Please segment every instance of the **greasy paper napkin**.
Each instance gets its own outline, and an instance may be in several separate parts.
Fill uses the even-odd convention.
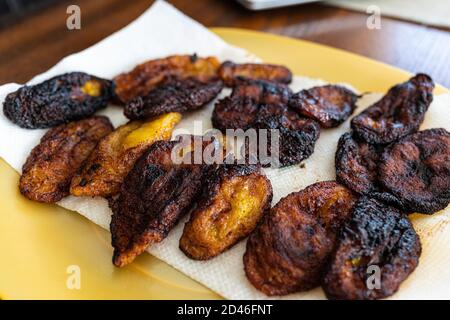
[[[79,53],[67,57],[50,70],[34,78],[30,83],[38,83],[55,75],[71,71],[83,71],[102,77],[111,78],[121,72],[127,71],[145,60],[162,57],[173,54],[187,54],[196,53],[202,56],[214,55],[223,61],[228,59],[239,62],[258,60],[243,50],[229,45],[200,25],[164,2],[158,1],[147,11],[133,23],[99,43]],[[209,261],[194,261],[187,258],[178,248],[178,244],[186,218],[178,225],[163,242],[148,249],[150,253],[181,271],[226,298],[235,299],[263,299],[267,297],[255,289],[245,278],[242,259],[245,248],[244,240],[225,253]],[[421,237],[423,245],[423,254],[418,268],[403,284],[395,298],[450,298],[450,257],[450,211],[446,210],[431,217],[421,215],[414,219],[414,223]],[[315,148],[314,154],[304,162],[305,167],[295,166],[277,170],[269,169],[265,171],[272,182],[274,193],[273,203],[291,192],[300,190],[314,182],[334,179],[334,156],[337,140],[349,128],[348,121],[336,129],[323,130]],[[19,172],[30,151],[39,141],[45,130],[30,130],[22,129],[8,121],[1,112],[0,117],[0,156]],[[108,229],[111,215],[106,200],[99,198],[78,197],[69,196],[58,203],[62,206],[78,212],[103,228]],[[427,114],[422,128],[444,127],[449,131],[450,115],[450,95],[442,95],[436,97]],[[195,134],[203,133],[194,131],[194,121],[201,121],[204,130],[211,128],[210,120],[213,102],[209,106],[185,116],[176,131],[183,129]],[[127,122],[120,107],[109,106],[99,113],[109,116],[115,126]],[[296,76],[291,86],[295,91],[322,84],[322,81]],[[307,292],[295,294],[284,297],[290,299],[306,299],[325,298],[320,288]],[[359,102],[358,112],[378,99],[381,95],[371,94],[363,97]],[[8,84],[0,87],[0,103],[8,93],[18,88],[19,84]],[[224,90],[220,96],[228,94],[230,90]]]

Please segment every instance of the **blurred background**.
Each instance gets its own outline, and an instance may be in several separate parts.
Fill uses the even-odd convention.
[[[414,72],[428,72],[438,82],[450,88],[450,0],[335,0],[329,1],[289,0],[167,0],[180,10],[208,27],[218,26],[251,29],[308,40],[353,52]],[[11,82],[25,82],[35,75],[48,69],[66,55],[79,51],[94,44],[133,21],[155,1],[149,0],[70,0],[0,0],[0,84]],[[78,5],[81,10],[81,29],[69,30],[66,25],[68,5]]]

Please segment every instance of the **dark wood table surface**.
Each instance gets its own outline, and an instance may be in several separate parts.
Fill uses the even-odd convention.
[[[360,13],[319,4],[310,4],[259,12],[248,11],[231,0],[170,0],[177,8],[206,26],[236,27],[257,30],[309,40],[357,53],[414,72],[420,71],[429,73],[438,82],[450,88],[450,30],[434,28],[410,22],[382,17],[382,26],[380,30],[369,30],[366,26],[367,14]],[[131,22],[152,4],[152,0],[82,0],[76,1],[61,2],[31,15],[0,30],[0,84],[11,82],[25,82],[35,75],[48,69],[66,55],[79,51],[92,45]],[[69,31],[66,27],[66,9],[69,4],[78,4],[81,9],[81,30]]]

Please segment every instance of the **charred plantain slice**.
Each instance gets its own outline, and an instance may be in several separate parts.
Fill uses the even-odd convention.
[[[443,129],[431,129],[418,132],[405,137],[387,147],[381,157],[379,168],[381,184],[390,192],[397,197],[404,208],[412,212],[417,212],[431,214],[443,209],[450,203],[450,133]]]
[[[29,199],[41,202],[53,203],[58,201],[69,194],[70,181],[78,169],[87,158],[97,145],[98,141],[111,132],[113,127],[108,118],[101,116],[93,116],[93,117],[78,121],[60,125],[49,130],[42,138],[39,144],[32,150],[23,167],[19,187],[22,194]]]
[[[315,144],[320,134],[320,126],[316,121],[300,117],[297,113],[290,109],[287,105],[292,94],[291,90],[286,85],[260,80],[246,80],[233,88],[232,95],[221,100],[215,105],[212,117],[212,122],[214,127],[224,132],[228,129],[241,129],[246,130],[250,128],[267,130],[268,150],[263,154],[276,158],[272,155],[270,142],[272,138],[270,130],[278,130],[279,136],[279,152],[277,156],[280,166],[286,166],[296,164],[307,158],[313,153]],[[249,155],[254,158],[259,155]]]
[[[344,224],[343,231],[339,237],[339,243],[331,258],[329,267],[325,275],[322,286],[328,298],[333,299],[379,299],[387,297],[395,293],[401,284],[414,270],[418,264],[421,251],[420,240],[413,227],[405,214],[374,199],[363,197],[358,200],[353,210],[351,218]],[[375,273],[368,268],[379,268],[378,278],[380,287],[368,287],[369,277]]]
[[[111,224],[112,242],[114,249],[113,263],[117,266],[121,267],[131,262],[150,245],[162,241],[172,229],[181,217],[191,210],[201,190],[202,177],[213,167],[202,162],[198,164],[193,162],[196,145],[195,138],[187,141],[187,145],[181,139],[177,141],[159,141],[153,144],[139,159],[134,167],[126,177],[117,198],[111,201],[111,206],[113,213]],[[210,146],[212,142],[202,141],[200,145],[203,151]],[[178,162],[177,157],[178,152],[183,152],[182,158],[189,162]]]
[[[427,75],[423,74],[419,74],[406,82],[395,86],[380,100],[352,119],[351,126],[357,136],[369,143],[374,144],[387,144],[409,134],[416,132],[423,121],[426,112],[433,99],[432,92],[434,88],[433,80]]]
[[[118,75],[114,78],[115,88],[115,92],[119,99],[125,103],[133,99],[146,94],[164,82],[169,78],[179,79],[194,78],[204,83],[208,83],[212,80],[218,80],[218,71],[220,64],[218,60],[214,57],[201,58],[195,55],[175,55],[160,59],[151,60],[143,63],[135,67],[132,71]]]
[[[169,113],[146,121],[133,121],[121,126],[102,139],[83,167],[79,170],[72,180],[70,191],[71,194],[77,196],[98,196],[107,197],[112,196],[119,192],[122,183],[124,178],[133,167],[136,161],[145,151],[150,145],[159,140],[169,140],[175,125],[182,119],[180,113]]]
[[[105,107],[112,96],[112,82],[108,80],[103,79],[81,72],[73,72],[56,76],[39,84],[31,86],[26,85],[14,92],[7,95],[3,105],[3,111],[6,117],[14,123],[23,128],[31,129],[52,127],[64,123],[85,118],[90,116],[100,109]]]
[[[320,285],[320,280],[328,259],[336,244],[337,235],[343,222],[349,217],[356,199],[350,190],[333,181],[315,183],[299,192],[292,193],[278,202],[265,217],[261,225],[250,235],[244,257],[244,265],[247,278],[257,289],[270,296],[281,295],[308,290]]]
[[[335,85],[326,85],[324,86],[314,87],[310,89],[301,91],[293,95],[288,105],[305,117],[311,118],[319,122],[322,127],[326,128],[330,128],[338,126],[347,119],[352,114],[356,107],[356,103],[358,96],[350,90],[344,87]]]
[[[212,123],[215,128],[224,132],[228,129],[241,129],[245,130],[251,127],[257,115],[259,107],[258,104],[253,101],[249,98],[244,97],[240,98],[225,97],[217,102],[215,105],[212,116]]]
[[[376,189],[378,170],[378,164],[383,148],[379,146],[369,144],[366,142],[355,139],[352,133],[348,132],[341,136],[338,143],[335,160],[336,174],[337,181],[345,185],[359,194],[369,194],[377,189]]]
[[[189,78],[184,80],[176,80],[160,86],[151,91],[147,94],[129,101],[125,106],[124,113],[126,117],[133,120],[149,118],[169,112],[178,112],[182,113],[199,109],[214,99],[221,91],[223,87],[221,80],[205,83],[201,82],[193,78]]]
[[[390,205],[405,209],[400,199],[390,192],[380,183],[379,170],[379,165],[382,154],[385,148],[383,145],[374,145],[357,138],[351,133],[345,133],[340,139],[338,143],[335,159],[336,175],[336,180],[357,193],[373,197]]]
[[[257,166],[248,166],[233,165],[229,166],[222,166],[217,170],[205,177],[204,181],[203,193],[198,206],[192,214],[190,220],[185,226],[180,242],[180,249],[189,257],[196,260],[206,260],[217,256],[231,247],[250,234],[265,213],[270,207],[272,196],[272,188],[270,182],[264,175]]]
[[[283,167],[297,164],[306,159],[314,152],[315,144],[320,135],[320,126],[315,120],[300,117],[294,112],[285,107],[281,107],[272,105],[265,105],[260,108],[260,111],[254,124],[254,129],[267,129],[267,150],[263,153],[278,158],[280,167]],[[272,134],[270,130],[277,130],[279,139],[278,144],[278,154],[272,155]],[[260,145],[257,149],[260,150]]]
[[[251,127],[256,120],[260,111],[261,105],[267,105],[284,107],[288,102],[292,92],[286,85],[259,80],[248,80],[234,87],[230,97],[226,97],[217,102],[214,109],[212,117],[212,122],[214,127],[224,132],[228,129],[247,129]]]
[[[284,66],[268,64],[244,63],[246,64],[236,64],[230,61],[226,61],[221,66],[219,70],[219,75],[226,85],[232,87],[239,83],[244,79],[265,80],[286,84],[289,84],[292,80],[292,74],[290,70]]]

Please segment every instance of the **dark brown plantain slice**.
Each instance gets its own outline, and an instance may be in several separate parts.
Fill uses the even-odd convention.
[[[215,170],[205,177],[204,181],[203,192],[198,205],[184,229],[180,242],[180,248],[188,257],[198,260],[206,260],[215,257],[228,249],[250,234],[265,213],[270,207],[272,196],[272,188],[270,182],[257,166],[227,165]]]
[[[218,70],[220,66],[220,62],[214,57],[201,58],[195,55],[175,55],[160,59],[151,60],[143,63],[135,67],[132,71],[118,75],[114,78],[115,88],[115,93],[122,102],[125,103],[137,97],[145,95],[152,90],[166,81],[170,78],[182,80],[188,78],[194,78],[201,82],[206,83],[218,79]]]
[[[159,86],[143,96],[138,97],[130,101],[125,105],[124,112],[125,116],[132,120],[144,119],[170,112],[178,112],[182,113],[199,109],[211,101],[221,92],[223,85],[220,80],[206,83],[201,82],[193,78],[187,78],[189,79],[171,81],[166,84]]]
[[[413,227],[405,214],[374,199],[363,197],[358,200],[353,210],[351,218],[345,225],[339,239],[339,243],[331,258],[329,267],[325,275],[322,286],[328,298],[333,299],[369,300],[385,298],[395,293],[401,284],[414,270],[418,264],[421,251],[420,240]]]
[[[259,156],[266,153],[269,157],[278,159],[278,166],[283,167],[297,164],[306,159],[314,152],[315,144],[320,134],[320,126],[315,120],[300,117],[294,112],[290,111],[287,107],[283,107],[271,105],[262,106],[254,125],[254,129],[267,129],[267,150],[261,153],[261,145],[258,145]],[[272,134],[271,130],[277,130],[278,136],[278,150],[272,150]],[[274,155],[272,151],[276,151]]]
[[[112,97],[112,82],[108,80],[103,79],[81,72],[73,72],[56,76],[50,79],[36,85],[30,86],[25,85],[16,91],[7,95],[3,104],[3,111],[6,117],[14,123],[23,128],[32,129],[53,127],[60,124],[82,119],[90,116],[98,110],[107,106],[108,102]]]
[[[114,248],[113,263],[119,267],[129,264],[149,246],[163,240],[177,223],[181,217],[190,212],[201,190],[201,185],[204,174],[211,169],[210,165],[204,164],[201,158],[199,164],[195,163],[196,137],[175,141],[159,141],[153,144],[138,160],[133,168],[124,180],[117,198],[111,201],[111,206],[113,213],[111,224],[112,244]],[[213,142],[200,140],[201,151],[205,152],[213,143],[213,151],[217,150]]]
[[[265,217],[262,223],[250,236],[244,258],[244,265],[247,278],[257,289],[270,296],[280,295],[309,290],[319,285],[324,270],[329,257],[336,243],[337,235],[344,220],[351,214],[351,210],[356,199],[350,190],[333,181],[315,183],[299,192],[295,192],[280,200]]]
[[[234,88],[231,96],[223,99],[217,103],[213,112],[212,121],[214,127],[224,132],[228,129],[267,129],[267,137],[268,149],[249,156],[256,161],[262,160],[262,153],[269,158],[278,158],[276,166],[286,166],[296,164],[309,157],[313,152],[315,143],[320,133],[320,126],[313,120],[300,117],[286,106],[292,93],[287,86],[266,81],[258,80],[247,80],[242,82]],[[271,150],[271,129],[277,130],[279,139],[278,143],[279,149],[275,156]],[[265,133],[262,131],[256,131],[260,135]],[[250,149],[247,145],[247,156]]]
[[[431,214],[443,209],[450,203],[450,133],[443,129],[431,129],[418,132],[405,137],[386,148],[381,157],[379,168],[381,184],[389,191],[398,198],[404,208],[412,212],[417,212]]]
[[[284,66],[267,64],[246,63],[244,64],[236,64],[230,61],[226,61],[221,66],[219,70],[219,75],[226,85],[231,87],[234,86],[244,79],[265,80],[286,84],[289,84],[292,80],[292,74],[290,70]]]
[[[241,129],[245,130],[251,127],[257,118],[261,105],[286,106],[292,93],[292,92],[287,86],[266,81],[260,81],[248,80],[235,87],[230,97],[226,97],[216,103],[212,117],[212,122],[214,127],[224,132],[228,129]]]
[[[376,190],[377,176],[377,167],[383,148],[379,146],[369,144],[363,141],[359,141],[353,137],[353,133],[349,132],[341,136],[338,143],[335,159],[336,175],[337,181],[345,185],[359,194],[369,194],[375,190]]]
[[[293,95],[290,100],[289,106],[302,115],[306,117],[311,118],[319,122],[322,127],[326,128],[330,128],[338,126],[347,119],[352,114],[356,107],[356,103],[358,96],[350,90],[344,87],[335,85],[326,85],[324,86],[315,87],[305,90],[303,90]]]
[[[373,145],[355,138],[353,133],[345,133],[339,140],[335,158],[336,176],[336,180],[356,192],[362,195],[366,195],[374,197],[391,205],[402,207],[402,205],[398,198],[386,190],[379,182],[379,171],[378,167],[384,147],[380,145]]]
[[[226,97],[217,102],[213,111],[212,120],[213,127],[225,133],[227,129],[231,129],[235,130],[240,129],[247,130],[253,124],[258,112],[259,108],[258,104],[253,101],[252,99],[243,97],[236,98]]]
[[[98,141],[111,132],[113,127],[108,118],[101,116],[93,116],[93,117],[78,121],[60,125],[49,130],[42,138],[39,144],[32,150],[23,167],[19,187],[22,194],[29,199],[37,201],[50,203],[57,202],[69,194],[70,181],[78,169],[87,158],[97,145]]]
[[[424,118],[426,112],[433,99],[432,92],[434,88],[434,84],[432,80],[428,75],[423,74],[419,74],[406,82],[395,86],[380,100],[352,119],[351,126],[357,136],[369,143],[374,144],[388,144],[402,137],[417,131]]]

